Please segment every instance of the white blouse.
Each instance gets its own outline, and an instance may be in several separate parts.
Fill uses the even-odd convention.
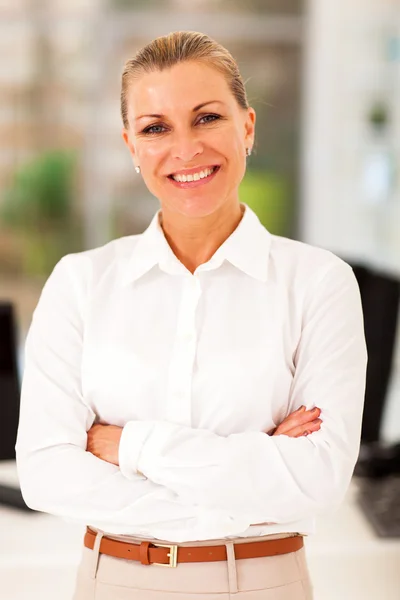
[[[268,233],[248,206],[239,225],[208,262],[191,274],[173,253],[164,236],[156,214],[145,233],[117,239],[100,248],[66,256],[55,267],[42,292],[27,338],[16,453],[21,488],[27,506],[115,534],[128,534],[178,542],[272,534],[279,532],[313,533],[315,516],[337,508],[346,493],[359,452],[367,359],[360,294],[352,269],[329,251]],[[86,452],[87,432],[94,422],[123,426],[119,455],[120,468]],[[322,429],[306,437],[270,436],[265,434],[301,405],[321,408]]]

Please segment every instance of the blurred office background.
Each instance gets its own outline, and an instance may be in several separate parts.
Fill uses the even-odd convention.
[[[375,358],[370,369],[368,407],[363,428],[363,456],[344,505],[337,514],[319,521],[317,535],[307,541],[311,573],[315,584],[315,600],[400,598],[400,458],[394,454],[400,439],[400,337],[397,317],[400,267],[400,0],[77,0],[0,0],[0,304],[11,303],[14,311],[18,368],[21,373],[24,340],[43,284],[57,261],[65,254],[99,246],[116,237],[142,232],[159,206],[135,173],[122,139],[119,106],[120,80],[124,60],[153,38],[175,30],[203,30],[229,48],[238,61],[247,87],[249,100],[257,112],[257,142],[241,190],[241,199],[254,209],[269,231],[330,249],[353,265],[363,294],[369,350]],[[80,557],[82,529],[50,516],[21,510],[8,501],[4,490],[0,516],[0,597],[6,600],[51,599],[66,600],[71,597],[75,569]],[[14,462],[0,453],[0,482],[17,487]],[[377,497],[373,508],[363,505],[361,490],[367,497]]]

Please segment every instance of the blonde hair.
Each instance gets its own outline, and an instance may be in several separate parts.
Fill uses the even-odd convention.
[[[239,106],[245,109],[249,107],[245,87],[237,63],[227,49],[203,33],[188,31],[178,31],[155,39],[137,52],[135,56],[126,62],[122,76],[121,99],[121,114],[124,126],[128,128],[127,96],[130,83],[141,75],[154,71],[167,69],[181,62],[188,61],[201,61],[214,68],[224,75],[231,90]]]

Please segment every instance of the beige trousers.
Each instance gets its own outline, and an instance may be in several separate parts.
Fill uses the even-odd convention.
[[[181,563],[175,569],[154,565],[143,565],[137,561],[132,561],[99,554],[98,550],[103,532],[98,530],[93,551],[84,547],[81,562],[78,570],[73,600],[226,600],[230,599],[241,600],[312,600],[313,596],[304,547],[298,551],[283,555],[268,557],[235,560],[233,552],[233,543],[288,537],[296,534],[277,534],[253,538],[183,543],[179,546],[202,545],[226,545],[228,560],[219,562]],[[107,536],[139,543],[145,538],[129,536]],[[156,540],[162,544],[169,541]]]

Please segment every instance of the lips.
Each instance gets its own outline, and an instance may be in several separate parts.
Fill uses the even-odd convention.
[[[168,176],[168,180],[176,187],[183,189],[196,187],[209,183],[216,175],[221,167],[216,165],[215,166],[201,167],[174,173]]]
[[[176,179],[188,178],[193,181],[195,176],[202,178],[210,174],[214,170],[220,166],[218,165],[208,165],[204,166],[200,166],[171,173],[168,177]]]

